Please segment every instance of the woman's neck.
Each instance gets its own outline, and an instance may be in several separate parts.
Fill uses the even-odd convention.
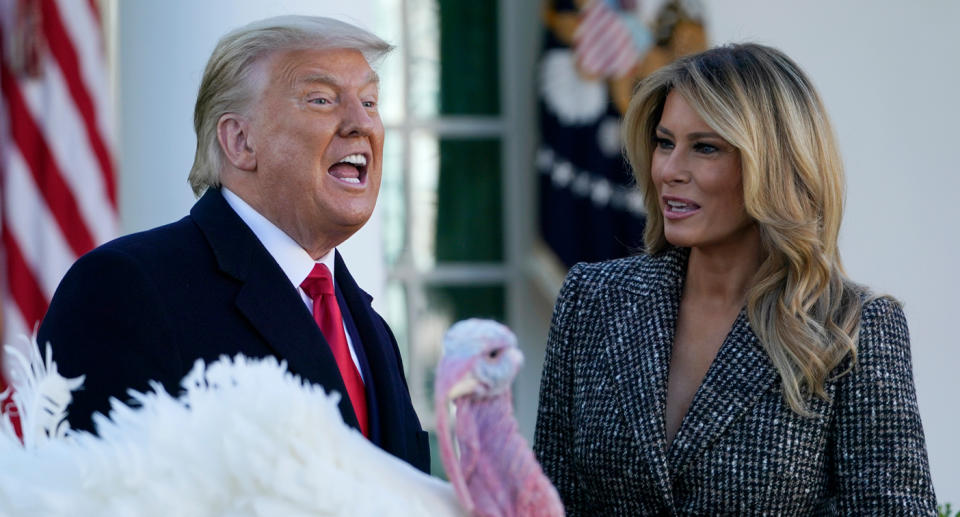
[[[742,238],[718,245],[697,247],[691,247],[683,290],[683,297],[693,297],[704,302],[719,305],[742,307],[746,300],[746,295],[761,264],[762,254],[758,229],[754,225],[751,230],[746,231]]]

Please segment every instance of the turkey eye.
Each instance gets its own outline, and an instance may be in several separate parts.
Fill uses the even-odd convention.
[[[491,359],[496,359],[500,353],[500,349],[497,349],[493,350],[488,353],[488,357]]]

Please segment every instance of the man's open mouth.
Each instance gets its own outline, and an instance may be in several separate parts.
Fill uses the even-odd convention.
[[[346,156],[329,168],[328,172],[337,179],[346,183],[358,185],[363,183],[366,176],[368,160],[366,156],[358,153]]]

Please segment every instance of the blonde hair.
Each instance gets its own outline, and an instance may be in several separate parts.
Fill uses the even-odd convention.
[[[250,72],[257,60],[276,51],[311,49],[347,49],[360,51],[371,66],[394,48],[371,33],[349,24],[329,18],[305,16],[280,16],[254,22],[231,32],[220,39],[207,63],[198,92],[194,115],[194,127],[198,138],[195,158],[188,180],[197,197],[209,187],[217,187],[220,183],[220,170],[223,155],[217,137],[217,124],[222,115],[247,109],[258,93],[250,77]]]
[[[810,81],[793,61],[777,49],[755,44],[739,44],[716,48],[681,59],[655,72],[640,84],[625,115],[623,129],[626,154],[643,193],[647,214],[645,241],[647,254],[656,254],[668,245],[664,235],[663,220],[650,169],[655,133],[668,92],[677,91],[715,132],[740,151],[744,202],[747,213],[758,224],[764,257],[747,296],[747,314],[751,325],[781,377],[785,400],[798,414],[809,415],[807,399],[810,395],[829,400],[824,387],[829,375],[848,354],[855,362],[863,291],[845,276],[837,246],[844,201],[844,177],[842,163],[824,106]]]

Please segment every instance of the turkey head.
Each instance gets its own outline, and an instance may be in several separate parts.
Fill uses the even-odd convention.
[[[511,385],[523,361],[515,335],[505,326],[492,320],[470,319],[455,323],[444,337],[444,352],[437,369],[435,388],[435,403],[438,438],[444,467],[460,501],[472,515],[488,517],[513,516],[563,516],[563,508],[555,489],[543,473],[527,442],[519,432],[513,412]],[[450,426],[450,403],[454,405],[453,430]],[[454,450],[454,435],[459,454]]]

